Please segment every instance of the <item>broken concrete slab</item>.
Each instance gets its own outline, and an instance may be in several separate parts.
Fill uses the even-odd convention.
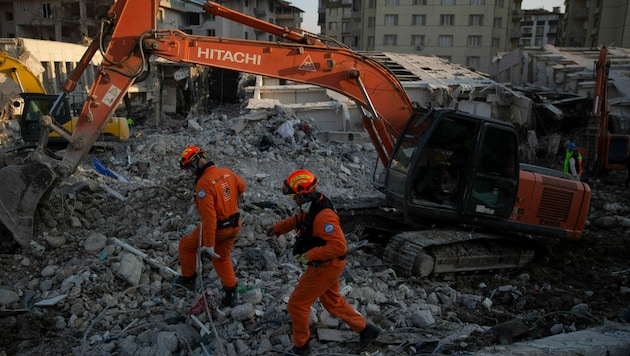
[[[557,334],[546,338],[516,343],[508,345],[486,347],[476,354],[480,356],[491,355],[511,355],[515,356],[519,355],[536,356],[548,355],[563,356],[577,355],[588,356],[606,355],[615,356],[625,356],[630,354],[630,325],[606,321],[603,326],[570,333]]]

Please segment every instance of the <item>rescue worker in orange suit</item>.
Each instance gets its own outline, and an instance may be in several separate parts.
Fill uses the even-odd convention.
[[[238,204],[239,196],[243,194],[246,188],[246,181],[230,169],[217,167],[212,161],[207,160],[206,152],[195,146],[187,146],[182,153],[180,163],[180,168],[190,171],[196,175],[196,189],[195,202],[201,218],[201,223],[192,232],[181,239],[179,245],[180,266],[182,275],[176,278],[173,283],[195,290],[197,275],[196,271],[197,255],[199,248],[210,255],[216,272],[221,280],[225,295],[221,303],[221,307],[229,306],[233,307],[238,304],[237,281],[230,256],[236,237],[240,231],[241,223]]]
[[[330,200],[321,193],[316,191],[317,179],[314,174],[306,170],[297,170],[289,175],[283,186],[283,193],[292,197],[299,208],[298,213],[267,228],[267,235],[278,237],[297,228],[298,234],[293,250],[294,258],[297,262],[306,264],[306,270],[299,280],[288,302],[288,309],[292,322],[293,342],[294,346],[291,353],[305,356],[310,350],[308,343],[310,336],[309,323],[310,307],[318,299],[327,311],[343,320],[353,330],[360,333],[360,345],[362,349],[379,336],[380,328],[372,325],[347,302],[339,292],[339,279],[345,268],[347,248],[345,236],[340,225],[340,220]],[[311,203],[307,212],[302,210],[302,204]]]

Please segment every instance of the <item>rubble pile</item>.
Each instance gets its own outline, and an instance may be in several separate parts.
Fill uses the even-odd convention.
[[[161,355],[272,355],[292,348],[290,321],[286,308],[288,299],[304,267],[293,261],[291,249],[295,236],[266,237],[264,228],[297,211],[291,199],[281,195],[281,181],[294,169],[307,168],[320,178],[319,189],[340,206],[358,201],[377,201],[384,198],[372,185],[377,158],[371,143],[325,142],[318,140],[316,124],[280,108],[247,113],[238,106],[222,106],[208,115],[188,119],[185,124],[166,130],[135,127],[133,139],[106,149],[95,148],[91,154],[116,175],[104,175],[87,159],[69,179],[60,183],[38,210],[32,250],[0,255],[3,272],[0,291],[0,354]],[[612,262],[607,267],[619,272],[607,282],[608,290],[598,290],[595,285],[575,286],[571,291],[557,279],[543,273],[544,263],[533,270],[470,276],[448,281],[402,278],[381,260],[382,245],[364,240],[360,230],[348,230],[348,266],[341,280],[341,292],[356,309],[385,331],[368,350],[374,355],[473,352],[483,347],[591,327],[621,315],[630,293],[627,270]],[[232,255],[239,284],[240,304],[233,308],[217,308],[223,293],[208,256],[201,256],[200,290],[192,292],[171,283],[178,272],[178,240],[200,221],[194,203],[194,180],[190,173],[179,170],[179,154],[187,144],[205,148],[214,164],[231,168],[247,180],[248,186],[241,205],[244,224]],[[358,354],[358,335],[316,303],[311,310],[313,354]],[[593,227],[604,228],[598,237],[624,236],[630,209],[617,199],[623,178],[618,175],[616,185],[601,192],[611,203],[605,207],[593,206]],[[582,262],[581,256],[567,254],[558,262],[571,267]],[[595,297],[618,300],[603,307]],[[193,308],[204,295],[209,307]],[[565,304],[551,304],[553,300],[562,300]]]

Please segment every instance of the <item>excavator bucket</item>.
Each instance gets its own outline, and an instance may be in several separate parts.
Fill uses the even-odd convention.
[[[54,185],[57,175],[46,160],[41,158],[41,154],[33,152],[20,163],[10,165],[0,169],[0,205],[0,221],[4,228],[0,230],[2,245],[6,246],[6,241],[12,237],[23,249],[27,249],[33,236],[34,214],[40,200]]]

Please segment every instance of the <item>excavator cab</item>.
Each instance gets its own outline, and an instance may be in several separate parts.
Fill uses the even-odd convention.
[[[417,223],[420,219],[433,218],[446,222],[455,222],[460,223],[464,220],[485,219],[507,219],[511,214],[517,194],[519,172],[518,163],[518,137],[512,126],[496,120],[463,114],[453,110],[431,110],[427,113],[415,115],[409,122],[395,148],[386,178],[386,192],[388,203],[402,210],[410,222]]]
[[[55,112],[50,112],[57,96],[42,94],[24,93],[20,94],[24,101],[24,107],[21,122],[21,135],[25,142],[38,142],[41,129],[40,118],[44,115],[50,115],[58,126],[66,125],[71,119],[71,112],[68,102],[64,100],[56,107]],[[60,136],[56,135],[57,139]]]

